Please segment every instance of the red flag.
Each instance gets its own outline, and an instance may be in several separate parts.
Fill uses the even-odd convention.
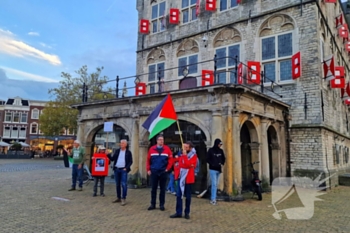
[[[140,22],[140,33],[144,34],[148,34],[149,32],[149,20],[143,19],[141,19]]]
[[[345,87],[345,79],[343,78],[335,78],[331,80],[330,83],[331,88],[336,89],[334,88],[339,88],[344,89]]]
[[[301,77],[301,56],[300,52],[297,53],[292,56],[292,79],[296,79],[300,77]]]
[[[237,79],[237,83],[239,84],[243,84],[243,65],[241,62],[238,66],[237,72],[238,71]]]
[[[206,86],[211,85],[214,83],[214,71],[210,70],[202,70],[202,86]]]
[[[196,17],[198,17],[200,13],[200,0],[197,0],[196,5]]]
[[[261,79],[260,70],[260,62],[253,61],[249,61],[247,62],[248,70],[248,84],[260,84]]]
[[[215,11],[216,9],[216,0],[206,0],[206,10],[209,11]]]
[[[344,24],[343,19],[343,14],[340,14],[340,15],[336,17],[336,28],[339,27],[339,26]]]
[[[336,3],[338,1],[336,0],[324,0],[326,4],[327,3]]]
[[[170,18],[169,20],[170,24],[178,24],[179,22],[179,9],[173,8],[171,8],[170,11]]]
[[[338,30],[338,33],[340,37],[345,38],[347,39],[349,35],[348,30],[347,24],[343,24]]]
[[[324,78],[327,81],[329,81],[334,78],[335,68],[334,63],[334,59],[333,55],[330,55],[328,58],[323,61]]]

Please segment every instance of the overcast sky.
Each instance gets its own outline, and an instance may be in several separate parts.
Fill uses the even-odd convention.
[[[121,77],[134,75],[136,71],[136,65],[137,20],[136,1],[130,0],[125,1],[117,0],[73,0],[48,1],[38,0],[0,0],[0,99],[4,100],[10,97],[19,96],[23,98],[39,100],[49,100],[48,89],[55,87],[61,78],[61,72],[67,72],[72,74],[82,66],[87,65],[90,71],[94,71],[96,67],[101,66],[105,68],[103,74],[114,80],[117,74]]]

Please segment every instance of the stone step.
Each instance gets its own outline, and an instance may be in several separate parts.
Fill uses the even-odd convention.
[[[338,180],[339,178],[339,185],[348,186],[350,186],[350,174],[349,173],[345,174],[339,175]]]

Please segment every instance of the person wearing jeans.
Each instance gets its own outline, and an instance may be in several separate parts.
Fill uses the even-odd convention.
[[[209,170],[211,182],[211,197],[210,204],[215,205],[218,203],[216,201],[217,187],[220,175],[222,171],[222,167],[224,166],[225,162],[225,156],[223,150],[221,149],[222,143],[223,142],[219,139],[215,139],[214,144],[214,146],[208,150],[207,157],[207,162],[209,165]]]
[[[175,184],[174,174],[173,170],[169,175],[169,182],[167,188],[168,193],[175,194],[175,186],[174,188]]]
[[[79,188],[78,191],[82,191],[83,183],[82,174],[83,176],[83,167],[85,152],[84,148],[80,146],[80,141],[76,140],[75,140],[73,144],[73,146],[72,153],[68,155],[71,157],[72,157],[73,161],[72,170],[72,183],[71,188],[67,191],[72,191],[76,190],[76,186],[77,180],[78,178],[79,184],[78,183]]]
[[[131,168],[130,168],[133,162],[132,155],[131,151],[127,149],[127,142],[124,138],[120,142],[120,149],[118,149],[114,152],[113,156],[108,155],[108,158],[112,161],[114,161],[113,165],[114,175],[116,186],[116,190],[117,198],[113,203],[121,202],[122,207],[126,204],[127,188],[127,184],[128,174],[130,172]],[[121,188],[123,192],[121,194]]]

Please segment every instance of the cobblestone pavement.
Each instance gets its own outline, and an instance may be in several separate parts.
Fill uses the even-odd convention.
[[[277,220],[272,216],[274,209],[271,204],[271,194],[264,194],[262,202],[248,198],[242,202],[221,202],[216,206],[210,205],[207,199],[192,198],[191,220],[181,219],[170,219],[169,215],[175,213],[175,196],[167,194],[166,199],[166,208],[164,212],[158,209],[151,211],[146,210],[149,205],[150,189],[129,189],[126,207],[111,203],[115,198],[115,186],[111,183],[106,184],[106,197],[92,197],[92,182],[81,192],[76,191],[72,192],[67,191],[70,186],[70,169],[63,167],[63,162],[46,159],[35,159],[31,160],[0,160],[0,233],[13,232],[17,233],[44,232],[83,232],[90,233],[110,232],[127,233],[140,232],[144,233],[151,232],[208,232],[212,233],[255,232],[350,232],[349,196],[350,187],[336,187],[318,198],[324,200],[315,202],[315,212],[312,218],[308,220],[289,220],[285,218]],[[66,200],[57,200],[52,197],[64,198]]]

